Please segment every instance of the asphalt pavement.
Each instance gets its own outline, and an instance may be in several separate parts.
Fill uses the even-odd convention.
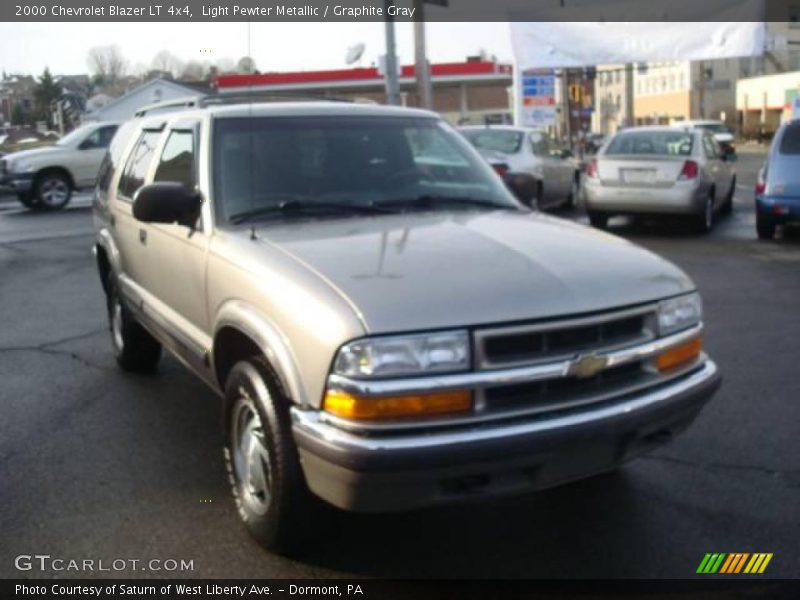
[[[797,542],[800,532],[800,383],[797,377],[800,331],[800,235],[790,232],[775,242],[756,241],[751,194],[761,156],[741,153],[734,215],[722,219],[710,236],[693,235],[676,226],[612,221],[612,231],[672,260],[692,275],[704,297],[707,328],[705,346],[724,372],[723,387],[692,427],[675,441],[613,474],[524,497],[393,515],[367,516],[333,513],[318,542],[296,561],[269,554],[252,542],[240,524],[228,489],[222,457],[218,398],[172,358],[166,358],[155,376],[133,376],[116,369],[108,340],[104,303],[91,252],[91,214],[87,195],[56,214],[33,214],[10,202],[0,202],[0,532],[0,577],[84,576],[88,573],[15,570],[14,559],[20,554],[45,554],[66,559],[180,559],[194,561],[192,571],[172,572],[132,569],[98,575],[220,577],[341,577],[345,576],[486,578],[555,577],[692,577],[706,552],[769,552],[775,554],[764,577],[800,577]],[[586,221],[580,210],[560,216]]]

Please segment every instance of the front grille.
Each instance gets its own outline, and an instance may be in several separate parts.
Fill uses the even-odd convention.
[[[641,343],[654,338],[654,313],[651,309],[597,317],[577,319],[562,322],[479,331],[476,335],[477,342],[478,368],[495,368],[554,360],[586,353]]]
[[[573,360],[582,356],[601,353],[639,345],[655,339],[656,307],[648,306],[638,309],[622,311],[594,316],[476,331],[475,335],[476,349],[476,369],[489,370]],[[515,384],[491,386],[479,392],[477,399],[478,412],[485,415],[524,412],[546,412],[560,410],[600,401],[657,383],[659,378],[644,362],[636,361],[603,370],[591,377],[566,376]]]
[[[643,369],[642,363],[636,362],[608,369],[591,378],[568,377],[511,385],[493,387],[486,390],[484,397],[484,412],[489,413],[516,411],[521,409],[554,410],[568,406],[572,407],[588,399],[593,401],[600,400],[611,392],[618,393],[624,388],[648,383],[654,376]]]

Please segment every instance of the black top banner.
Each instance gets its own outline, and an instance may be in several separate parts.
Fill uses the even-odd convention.
[[[12,0],[0,3],[0,21],[37,22],[90,22],[94,21],[169,22],[257,21],[278,22],[359,22],[393,20],[400,22],[417,21],[469,22],[546,21],[795,21],[797,9],[786,0],[637,0],[307,0],[245,0],[209,2],[205,0],[118,0],[114,2],[94,0]]]

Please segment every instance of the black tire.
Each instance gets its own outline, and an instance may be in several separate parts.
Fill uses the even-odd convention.
[[[708,233],[713,229],[714,221],[714,200],[713,189],[704,202],[702,211],[699,214],[692,217],[692,222],[693,228],[697,233],[702,234]]]
[[[229,480],[239,514],[250,534],[268,550],[282,554],[296,554],[310,537],[317,514],[323,505],[307,488],[292,434],[289,410],[290,401],[278,383],[278,379],[265,359],[255,356],[235,364],[227,378],[225,386],[225,425],[226,432],[224,453]]]
[[[536,190],[535,195],[532,199],[531,204],[531,208],[538,210],[542,210],[544,194],[544,189],[543,182],[539,180],[536,183]]]
[[[726,195],[724,202],[720,208],[720,213],[724,215],[728,215],[732,214],[733,210],[733,200],[735,192],[736,186],[736,176],[734,176],[732,180],[730,189]]]
[[[767,217],[756,214],[756,226],[758,238],[761,240],[773,240],[775,235],[776,227],[776,223],[768,217]]]
[[[130,372],[145,373],[154,371],[160,359],[162,350],[161,344],[135,320],[123,302],[114,279],[110,277],[108,288],[108,307],[109,327],[114,354],[118,364],[122,369]]]
[[[600,229],[606,229],[608,224],[609,215],[605,213],[596,211],[588,211],[589,220],[592,227]]]
[[[72,193],[72,187],[70,182],[66,175],[58,171],[47,171],[37,176],[34,187],[34,195],[39,208],[43,210],[53,211],[62,209],[69,203]]]
[[[578,196],[580,191],[580,181],[579,176],[577,173],[573,175],[573,177],[571,184],[571,189],[562,207],[566,210],[571,210],[575,208],[577,204],[578,200]]]
[[[25,207],[31,210],[37,210],[39,207],[38,202],[33,194],[29,192],[25,192],[23,193],[18,193],[17,196],[19,202]]]

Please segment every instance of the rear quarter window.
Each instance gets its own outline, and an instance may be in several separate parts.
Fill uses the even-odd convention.
[[[792,122],[786,126],[780,141],[779,151],[781,154],[792,155],[800,155],[800,122]]]

